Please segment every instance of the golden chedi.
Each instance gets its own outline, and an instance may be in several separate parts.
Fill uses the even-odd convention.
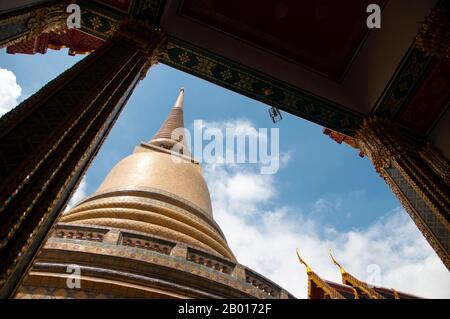
[[[144,142],[137,146],[132,154],[122,160],[113,168],[95,193],[84,199],[62,216],[36,259],[32,268],[17,294],[17,298],[265,298],[288,298],[292,296],[271,281],[237,262],[220,228],[214,220],[209,192],[199,164],[191,156],[181,134],[177,134],[183,127],[183,88],[168,117],[160,129],[148,143]],[[79,272],[79,285],[71,284],[77,280],[73,274],[75,270]]]

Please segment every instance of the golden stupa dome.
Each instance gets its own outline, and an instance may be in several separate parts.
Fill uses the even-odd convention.
[[[206,183],[201,172],[201,168],[198,164],[186,161],[178,162],[172,159],[172,155],[164,152],[163,150],[151,149],[151,145],[143,144],[135,149],[135,153],[121,160],[109,173],[99,188],[97,192],[106,192],[109,190],[120,188],[135,189],[155,189],[163,191],[179,197],[195,205],[212,218],[212,210],[210,196]]]
[[[97,191],[101,192],[116,188],[155,189],[166,192],[179,197],[193,204],[206,213],[208,217],[212,218],[212,209],[210,195],[199,164],[192,160],[185,144],[181,144],[185,154],[180,154],[179,151],[173,151],[173,146],[179,143],[172,136],[172,132],[179,128],[184,128],[183,112],[182,108],[184,93],[184,89],[181,89],[178,98],[167,119],[149,143],[143,143],[135,149],[134,153],[120,161],[110,172]]]
[[[163,238],[174,240],[216,254],[235,260],[221,230],[213,219],[210,195],[199,164],[191,157],[183,139],[178,136],[171,136],[176,129],[184,127],[182,109],[184,90],[182,89],[176,103],[168,117],[160,129],[149,143],[142,143],[135,149],[134,153],[123,159],[113,168],[95,193],[81,201],[77,205],[62,216],[60,222],[91,225],[106,226],[126,230],[136,231]]]

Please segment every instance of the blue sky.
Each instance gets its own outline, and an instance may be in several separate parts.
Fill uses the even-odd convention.
[[[339,281],[339,275],[326,256],[329,247],[363,280],[367,275],[367,266],[374,263],[380,266],[383,275],[380,283],[423,296],[450,297],[448,289],[450,281],[448,273],[400,206],[399,202],[375,171],[369,160],[358,156],[358,151],[346,145],[339,145],[322,133],[322,127],[284,112],[283,121],[273,124],[268,115],[268,106],[177,70],[161,64],[151,68],[145,79],[139,84],[87,174],[77,198],[93,193],[111,168],[121,159],[130,154],[139,142],[149,140],[161,125],[175,101],[181,86],[185,88],[184,112],[186,126],[191,129],[193,121],[201,119],[209,125],[242,125],[256,129],[278,127],[280,134],[280,152],[286,155],[286,161],[275,175],[260,176],[251,164],[243,164],[236,167],[205,167],[205,174],[211,193],[215,215],[238,259],[302,297],[306,291],[304,270],[295,261],[295,247],[301,247],[305,258],[315,266],[315,270],[328,279]],[[50,80],[83,57],[69,57],[66,50],[48,52],[44,55],[9,55],[0,50],[0,68],[11,71],[22,90],[21,95],[12,98],[19,102],[33,93]],[[270,258],[265,250],[271,246],[277,253]],[[422,274],[432,278],[426,281],[417,278]],[[243,193],[230,191],[230,187],[235,190],[244,189]]]
[[[321,198],[328,202],[321,205],[323,209],[317,217],[341,230],[368,226],[383,213],[399,205],[398,201],[375,171],[368,160],[360,158],[357,151],[346,145],[339,145],[323,134],[320,126],[284,112],[283,121],[273,124],[268,115],[268,106],[185,73],[161,64],[152,68],[145,80],[139,84],[103,148],[89,171],[89,193],[93,192],[111,168],[122,158],[131,153],[135,145],[150,138],[157,130],[166,117],[176,98],[180,87],[185,87],[185,124],[190,129],[194,120],[199,119],[206,121],[229,121],[237,119],[247,119],[257,128],[279,127],[280,131],[280,152],[290,152],[291,158],[288,166],[277,173],[277,187],[280,193],[278,199],[282,202],[307,208],[312,206]],[[46,55],[6,55],[3,50],[0,56],[2,67],[13,71],[23,91],[22,98],[27,97],[68,67],[79,60],[82,56],[73,57],[66,55],[64,51],[59,52],[50,50]]]

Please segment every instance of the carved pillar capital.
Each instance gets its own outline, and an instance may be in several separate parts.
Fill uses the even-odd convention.
[[[121,38],[132,43],[146,56],[148,60],[141,73],[141,80],[145,77],[149,69],[152,65],[157,64],[162,55],[166,52],[167,36],[163,30],[152,25],[147,22],[140,21],[132,18],[125,18],[122,22],[117,31],[112,37]]]
[[[122,22],[113,37],[119,37],[131,42],[141,51],[145,54],[153,54],[153,51],[164,44],[166,37],[165,32],[161,29],[154,26],[146,22],[141,21],[131,18],[125,18]]]
[[[18,9],[13,11],[0,14],[0,24],[1,28],[4,28],[0,38],[0,48],[6,47],[28,40],[36,38],[43,33],[54,32],[59,33],[67,31],[67,19],[69,15],[67,12],[67,6],[72,3],[75,3],[75,0],[60,0],[58,1],[48,2],[27,8],[23,9]]]
[[[390,167],[393,159],[410,151],[413,145],[406,142],[405,139],[396,127],[387,120],[376,116],[371,116],[364,119],[362,125],[356,132],[357,143],[362,152],[368,156],[374,164],[376,171],[380,174],[382,174],[383,169]]]
[[[429,55],[434,55],[440,58],[445,58],[450,59],[450,47],[448,44],[450,37],[450,2],[445,0],[440,0],[422,24],[418,34],[416,37],[415,42],[417,46]]]
[[[75,1],[63,1],[53,5],[48,6],[44,6],[33,11],[30,17],[27,22],[27,26],[29,31],[27,35],[27,39],[34,38],[38,36],[44,32],[54,32],[59,33],[66,29],[67,25],[67,19],[69,14],[66,11],[67,6]]]
[[[372,161],[376,170],[389,186],[397,197],[425,237],[448,268],[450,268],[450,232],[450,226],[449,222],[450,216],[450,195],[449,188],[450,164],[430,143],[426,144],[420,143],[410,137],[393,123],[387,120],[375,116],[371,116],[363,120],[363,124],[356,133],[359,147]]]
[[[421,148],[419,153],[420,157],[424,159],[442,180],[450,187],[450,164],[446,158],[429,142]]]

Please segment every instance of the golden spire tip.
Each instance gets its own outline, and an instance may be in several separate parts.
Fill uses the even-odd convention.
[[[333,263],[339,267],[341,274],[345,274],[346,272],[344,268],[339,264],[332,254],[332,250],[330,247],[329,252],[330,256]]]
[[[312,271],[308,264],[301,258],[298,247],[296,250],[297,256],[299,260],[299,262],[303,264],[304,265],[305,265],[307,273],[312,273]]]
[[[184,89],[182,86],[180,89],[179,95],[174,106],[174,108],[181,108],[183,107],[184,93]]]

